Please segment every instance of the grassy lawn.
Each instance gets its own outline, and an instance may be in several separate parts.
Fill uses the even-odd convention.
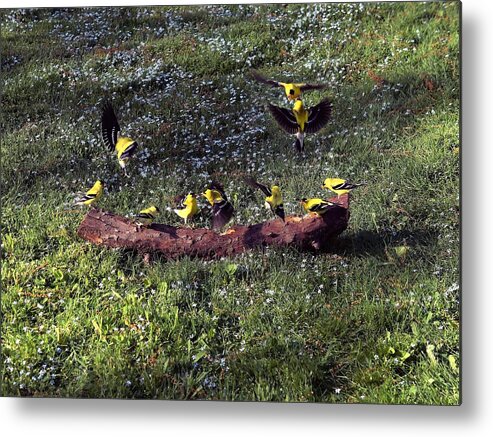
[[[395,3],[82,9],[4,10],[1,19],[2,124],[1,128],[2,224],[2,391],[4,396],[92,397],[282,401],[352,403],[459,404],[459,299],[459,4],[449,3]],[[178,225],[181,220],[167,208],[174,196],[188,190],[199,192],[209,184],[211,172],[223,183],[237,211],[235,223],[250,224],[271,218],[258,193],[253,193],[240,178],[247,173],[266,183],[278,181],[283,191],[287,214],[302,214],[296,199],[329,195],[320,187],[325,177],[336,176],[369,183],[352,194],[350,224],[330,253],[302,253],[294,249],[254,251],[232,259],[167,261],[157,256],[147,265],[139,254],[97,247],[80,240],[75,233],[86,210],[71,210],[74,192],[89,189],[98,177],[107,183],[100,207],[128,216],[153,203],[161,207],[160,222]],[[293,139],[280,130],[263,107],[268,102],[288,106],[282,92],[251,81],[247,73],[253,66],[272,78],[327,82],[330,88],[305,94],[308,107],[328,95],[334,103],[333,117],[326,129],[306,138],[306,156],[301,160],[292,149]],[[100,140],[99,111],[104,97],[112,98],[123,132],[139,141],[139,152],[128,168],[130,177],[126,178]],[[194,225],[209,226],[206,215]]]

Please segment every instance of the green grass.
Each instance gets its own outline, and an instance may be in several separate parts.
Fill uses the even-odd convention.
[[[398,3],[183,7],[2,11],[2,160],[2,392],[4,396],[35,396],[245,400],[352,403],[459,404],[459,3]],[[369,183],[352,195],[350,227],[336,242],[332,253],[301,253],[294,249],[254,251],[232,259],[168,261],[156,256],[146,265],[139,254],[92,246],[75,235],[85,211],[68,211],[74,192],[88,189],[98,177],[108,182],[100,207],[128,215],[153,203],[161,206],[163,223],[178,224],[180,219],[166,209],[172,197],[186,190],[201,191],[210,181],[210,171],[224,184],[237,210],[236,223],[254,223],[269,218],[260,201],[240,180],[246,172],[263,181],[281,183],[288,213],[300,214],[297,197],[327,195],[320,187],[324,178],[333,175]],[[301,160],[292,152],[292,139],[281,132],[261,106],[268,101],[286,105],[281,92],[249,81],[248,70],[253,66],[274,77],[329,82],[329,90],[305,95],[308,106],[328,95],[334,102],[333,118],[327,128],[306,140],[307,156]],[[113,99],[123,132],[139,140],[140,150],[126,179],[99,139],[99,108],[104,97]],[[206,218],[196,226],[208,226]]]

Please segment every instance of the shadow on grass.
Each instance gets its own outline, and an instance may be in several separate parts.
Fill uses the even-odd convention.
[[[385,230],[380,232],[366,231],[364,230],[352,235],[343,236],[336,239],[330,249],[330,253],[334,253],[343,256],[352,257],[356,257],[368,255],[388,259],[388,249],[399,245],[411,247],[429,246],[436,243],[438,236],[437,232],[425,229],[419,229],[415,230],[407,230],[397,231]]]

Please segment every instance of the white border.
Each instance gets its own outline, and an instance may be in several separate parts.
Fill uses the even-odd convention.
[[[493,115],[491,108],[493,75],[491,65],[493,37],[493,2],[482,0],[463,0],[463,237],[463,321],[462,354],[464,362],[462,407],[419,407],[344,405],[155,401],[32,399],[0,399],[0,428],[3,435],[21,436],[96,435],[136,436],[165,434],[206,436],[259,434],[263,435],[304,436],[316,433],[338,436],[448,436],[486,436],[488,429],[493,429],[491,409],[492,389],[493,346],[491,325],[493,288],[489,285],[493,248],[491,225],[493,215],[490,210],[491,193],[485,192],[491,185],[493,138],[489,129]],[[204,3],[199,1],[92,1],[88,0],[28,1],[12,0],[1,3],[1,7],[31,7],[181,4]],[[215,3],[242,3],[237,1],[220,1]]]

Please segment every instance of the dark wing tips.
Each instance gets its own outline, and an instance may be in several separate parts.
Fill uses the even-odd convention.
[[[257,182],[253,178],[249,176],[245,176],[243,179],[245,183],[251,187],[252,188],[257,189]]]
[[[271,196],[272,194],[271,190],[266,186],[257,182],[256,180],[251,177],[244,177],[244,180],[247,185],[254,189],[259,189],[267,196]]]
[[[259,72],[257,70],[251,69],[250,72],[251,76],[257,81],[274,87],[279,86],[280,86],[279,82],[269,79],[264,76]]]
[[[347,182],[346,180],[346,182],[333,186],[334,189],[338,190],[343,189],[347,189],[351,190],[363,185],[365,185],[365,183],[355,183]]]
[[[112,104],[110,100],[104,100],[102,104],[102,113],[113,113],[114,115],[114,110]]]
[[[102,106],[101,117],[101,125],[103,141],[106,147],[111,150],[114,149],[116,143],[118,138],[118,133],[120,129],[117,118],[112,105],[110,101],[105,101]]]
[[[107,100],[103,103],[101,111],[102,122],[104,119],[104,121],[112,124],[116,123],[117,125],[117,118],[113,107],[110,101]]]
[[[295,134],[298,130],[298,125],[294,116],[290,111],[284,108],[279,107],[268,102],[268,109],[272,115],[279,126],[288,133]]]
[[[314,133],[318,131],[323,128],[327,124],[330,119],[332,111],[332,104],[328,98],[324,99],[318,104],[312,108],[309,117],[307,124],[305,129],[307,133]]]
[[[329,86],[326,84],[307,84],[303,85],[299,88],[303,91],[301,92],[312,90],[322,90],[327,88]]]

